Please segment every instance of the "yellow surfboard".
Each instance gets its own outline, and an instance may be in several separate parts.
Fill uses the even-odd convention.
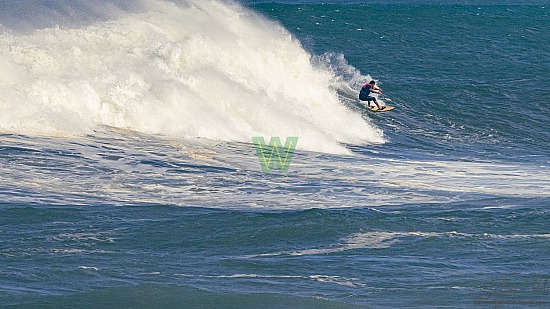
[[[384,112],[392,110],[396,107],[392,106],[385,106],[381,109],[380,109],[375,105],[371,107],[367,107],[372,111],[377,112]]]

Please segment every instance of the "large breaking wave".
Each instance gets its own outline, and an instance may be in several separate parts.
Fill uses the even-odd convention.
[[[0,35],[0,133],[73,136],[87,134],[106,125],[148,133],[187,138],[204,138],[217,140],[250,142],[252,136],[299,136],[299,149],[338,153],[348,152],[342,143],[362,144],[383,142],[382,134],[358,114],[345,107],[337,95],[334,71],[319,65],[292,35],[280,25],[264,18],[236,4],[217,1],[193,0],[177,2],[148,0],[130,5],[101,1],[91,2],[84,6],[81,2],[48,1],[43,5],[49,9],[32,13],[37,23],[19,21],[13,16]]]

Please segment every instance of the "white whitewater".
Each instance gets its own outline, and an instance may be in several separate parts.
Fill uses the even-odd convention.
[[[238,5],[214,1],[194,0],[176,3],[155,0],[143,2],[143,12],[128,12],[115,19],[98,21],[82,27],[55,26],[22,34],[6,30],[0,37],[0,110],[0,132],[52,136],[69,136],[87,134],[101,126],[110,126],[154,134],[187,138],[204,138],[216,140],[250,142],[252,136],[299,136],[298,148],[331,153],[348,153],[342,143],[362,144],[383,142],[382,133],[357,114],[347,109],[337,97],[334,72],[316,64],[295,38],[282,27],[257,15]]]

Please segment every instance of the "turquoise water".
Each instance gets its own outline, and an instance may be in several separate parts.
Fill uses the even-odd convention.
[[[163,2],[98,1],[82,6],[60,1],[1,3],[0,72],[0,247],[0,308],[140,307],[177,308],[547,308],[550,302],[549,158],[550,40],[547,34],[550,6],[534,2],[501,2],[491,5],[415,2],[392,4],[387,2],[247,1],[242,6],[214,1],[183,1],[173,6]],[[250,138],[257,136],[299,136],[298,146],[288,173],[263,173]],[[372,114],[357,104],[358,88],[371,77],[385,90],[381,100],[397,108],[392,112]]]
[[[346,5],[331,4],[285,5],[264,4],[257,6],[261,11],[274,16],[295,33],[313,53],[341,52],[348,62],[363,72],[367,72],[379,79],[383,88],[402,110],[385,123],[391,127],[386,133],[398,142],[412,141],[413,147],[417,147],[418,142],[427,143],[432,151],[436,145],[453,148],[471,145],[478,151],[500,152],[505,157],[524,154],[520,151],[499,150],[498,143],[503,142],[508,147],[524,148],[525,156],[532,151],[547,156],[549,136],[547,116],[548,100],[547,90],[550,86],[548,61],[550,39],[543,33],[548,20],[548,10],[539,6],[503,6],[350,4]]]

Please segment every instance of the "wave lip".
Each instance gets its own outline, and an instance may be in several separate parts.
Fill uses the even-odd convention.
[[[334,84],[335,77],[332,71],[314,64],[310,56],[283,27],[239,6],[215,1],[189,1],[183,4],[151,0],[146,13],[132,13],[113,21],[102,21],[83,28],[47,28],[25,35],[4,33],[0,37],[0,63],[4,69],[0,74],[0,104],[6,112],[0,115],[0,132],[36,135],[80,135],[89,133],[99,126],[112,126],[148,133],[179,137],[250,142],[252,136],[300,136],[298,148],[323,152],[348,153],[341,143],[380,143],[384,141],[382,133],[340,102]]]

